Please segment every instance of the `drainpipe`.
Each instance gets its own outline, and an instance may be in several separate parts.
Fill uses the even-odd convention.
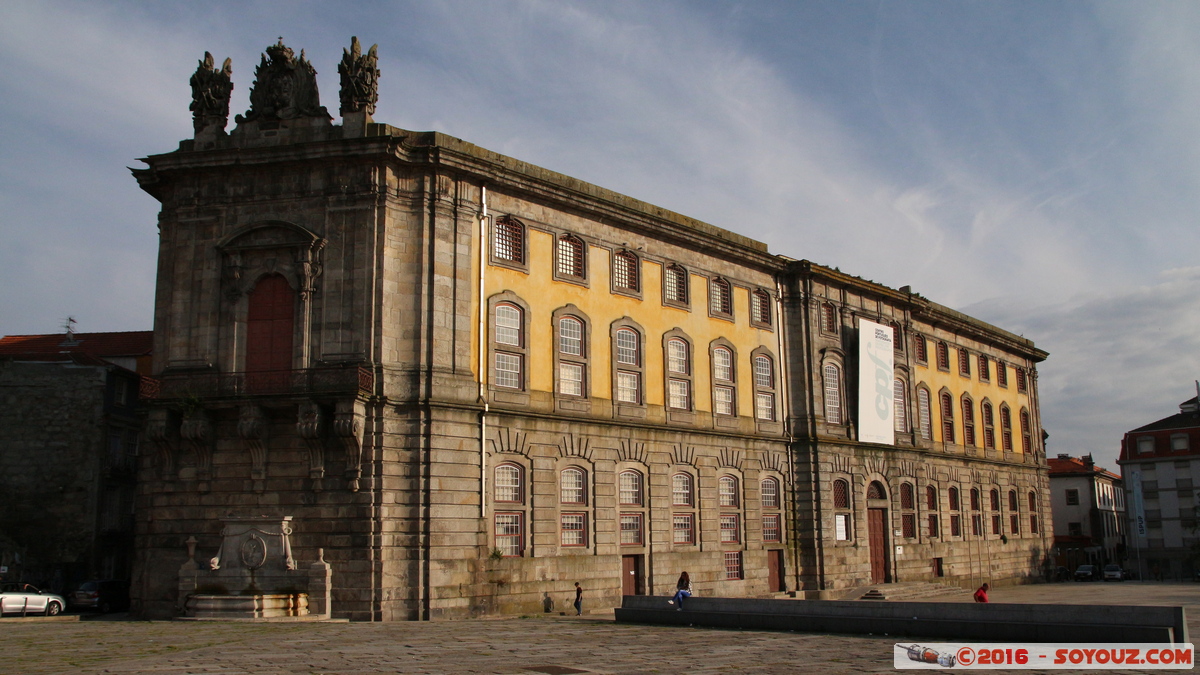
[[[489,410],[486,387],[487,383],[487,301],[485,297],[485,275],[488,253],[488,226],[487,191],[486,186],[481,186],[481,209],[479,219],[479,240],[478,339],[478,361],[479,397],[484,405],[480,415],[480,515],[486,533],[487,529],[487,510],[486,487],[487,481],[486,458],[486,444],[487,414]]]
[[[788,483],[794,487],[786,491],[788,512],[791,516],[790,542],[793,553],[793,591],[799,590],[800,568],[800,555],[796,524],[798,520],[795,511],[794,496],[795,474],[793,451],[794,435],[792,431],[790,400],[791,374],[792,370],[789,355],[788,344],[785,333],[786,329],[783,312],[783,284],[776,274],[776,288],[777,294],[774,306],[774,311],[776,318],[778,349],[780,364],[780,384],[779,388],[781,399],[780,406],[787,444],[786,452],[788,471]]]

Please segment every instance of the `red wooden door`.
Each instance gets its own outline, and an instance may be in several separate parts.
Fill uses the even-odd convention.
[[[787,590],[783,585],[784,577],[783,571],[784,567],[784,551],[780,550],[768,550],[768,579],[769,591],[776,592]]]
[[[277,274],[262,278],[250,294],[247,319],[247,340],[245,370],[250,373],[261,373],[269,371],[287,371],[292,369],[295,304],[295,294],[285,278]]]
[[[622,595],[638,595],[642,594],[641,572],[641,555],[622,555]]]
[[[868,528],[872,583],[887,583],[887,569],[888,563],[886,529],[886,509],[870,508],[868,512]]]

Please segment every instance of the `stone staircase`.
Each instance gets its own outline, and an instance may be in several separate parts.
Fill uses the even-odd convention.
[[[936,601],[943,600],[953,597],[969,596],[971,591],[957,586],[930,582],[903,582],[879,584],[858,587],[845,592],[840,599],[845,600],[928,601]]]

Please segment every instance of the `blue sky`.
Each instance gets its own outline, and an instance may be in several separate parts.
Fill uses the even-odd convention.
[[[233,112],[244,111],[258,53],[280,35],[316,65],[324,104],[337,113],[337,62],[351,35],[380,46],[381,98],[375,119],[407,129],[436,130],[768,242],[773,252],[812,260],[895,287],[909,284],[925,296],[1035,340],[1052,355],[1039,372],[1049,452],[1088,453],[1112,467],[1122,432],[1172,413],[1200,379],[1200,228],[1200,2],[1026,2],[508,2],[269,3],[11,2],[0,4],[0,317],[0,334],[55,332],[69,314],[83,331],[148,329],[152,324],[157,202],[140,191],[126,169],[142,156],[170,151],[191,134],[189,77],[205,51],[234,60]]]

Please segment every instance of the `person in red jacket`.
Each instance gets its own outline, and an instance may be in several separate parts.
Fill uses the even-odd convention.
[[[974,598],[975,602],[986,603],[990,602],[987,593],[990,588],[989,583],[984,583],[974,594]]]

